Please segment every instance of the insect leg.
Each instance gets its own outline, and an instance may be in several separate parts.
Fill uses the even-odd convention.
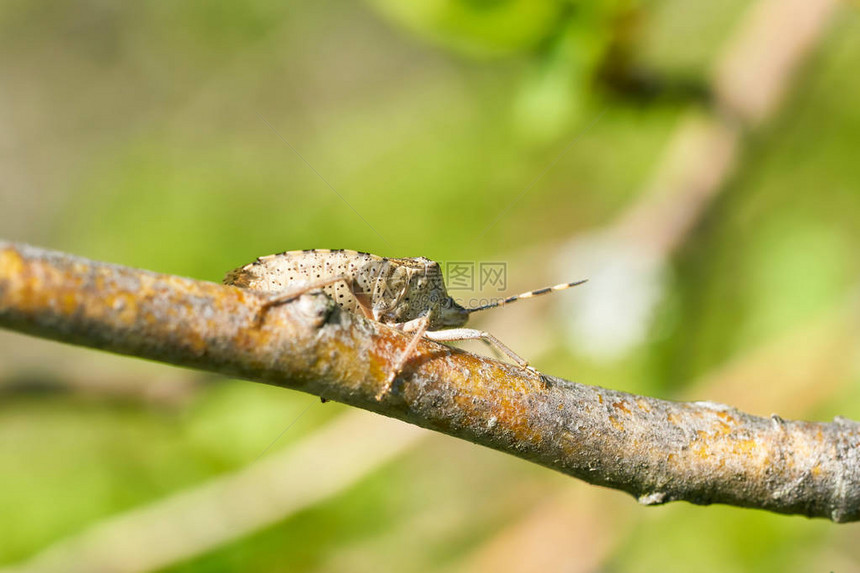
[[[485,344],[492,353],[495,358],[501,360],[503,359],[503,355],[501,351],[492,343],[487,340],[482,338],[480,341]]]
[[[420,340],[426,334],[429,323],[429,319],[426,316],[404,323],[402,329],[413,332],[413,335],[408,345],[401,355],[388,377],[385,384],[376,395],[376,399],[381,399],[389,392],[394,380],[404,366],[407,361],[415,351]]]
[[[430,340],[438,341],[481,340],[493,346],[504,353],[521,367],[528,367],[528,362],[509,348],[494,336],[486,332],[474,329],[464,328],[458,328],[427,332],[423,335]]]

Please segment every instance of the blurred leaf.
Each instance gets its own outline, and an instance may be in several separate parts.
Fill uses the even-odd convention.
[[[416,0],[408,3],[395,0],[367,0],[389,19],[423,37],[429,39],[457,52],[477,57],[489,57],[509,54],[536,47],[554,28],[564,9],[566,2],[555,0]]]

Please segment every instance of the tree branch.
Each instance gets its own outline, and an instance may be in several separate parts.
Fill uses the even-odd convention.
[[[755,417],[724,405],[708,402],[671,402],[537,375],[529,371],[424,340],[385,398],[375,398],[410,337],[393,329],[343,311],[323,294],[311,294],[270,310],[260,326],[255,319],[266,295],[242,289],[91,261],[20,244],[0,243],[0,326],[51,339],[233,376],[315,394],[494,448],[596,484],[626,491],[648,505],[683,500],[698,504],[721,503],[846,522],[860,519],[860,424],[838,417],[830,424]]]

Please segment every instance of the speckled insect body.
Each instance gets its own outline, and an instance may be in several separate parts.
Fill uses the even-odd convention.
[[[448,295],[438,263],[425,258],[387,258],[357,251],[316,249],[300,251],[292,251],[266,256],[228,273],[224,280],[225,284],[276,294],[263,308],[263,315],[268,308],[288,301],[310,290],[321,289],[346,310],[414,334],[409,344],[378,397],[384,396],[422,337],[440,341],[479,339],[502,351],[523,368],[529,364],[488,332],[464,328],[471,312],[503,305],[517,300],[571,287],[586,281],[566,283],[517,295],[480,307],[468,309],[459,305]]]
[[[231,271],[224,280],[225,284],[262,291],[281,292],[313,288],[322,283],[329,283],[320,288],[345,310],[391,325],[402,324],[427,316],[429,330],[462,326],[467,322],[469,313],[447,294],[439,264],[426,258],[387,258],[367,253],[347,250],[317,250],[287,252],[258,258],[255,262]]]

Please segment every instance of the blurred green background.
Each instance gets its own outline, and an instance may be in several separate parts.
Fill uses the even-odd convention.
[[[304,248],[348,248],[392,256],[424,256],[443,261],[506,261],[512,291],[543,286],[544,264],[567,240],[611,224],[638,199],[683,117],[712,109],[707,87],[713,65],[753,2],[569,2],[558,0],[466,0],[287,2],[124,3],[6,0],[0,8],[0,236],[102,260],[213,281],[259,255]],[[644,341],[618,358],[603,361],[564,345],[559,313],[536,311],[530,324],[495,315],[499,338],[517,329],[541,333],[541,350],[513,345],[543,371],[577,381],[669,398],[720,400],[765,415],[822,420],[838,415],[860,419],[860,337],[856,314],[860,266],[860,14],[846,2],[808,55],[774,117],[745,138],[735,170],[668,260],[669,278]],[[681,503],[645,509],[623,494],[590,486],[502,454],[429,432],[417,445],[318,503],[165,569],[169,571],[689,571],[860,570],[859,527],[717,506],[704,508]],[[258,457],[285,453],[350,409],[297,393],[2,333],[0,344],[0,564],[16,563],[123,511],[139,508],[255,464]]]

